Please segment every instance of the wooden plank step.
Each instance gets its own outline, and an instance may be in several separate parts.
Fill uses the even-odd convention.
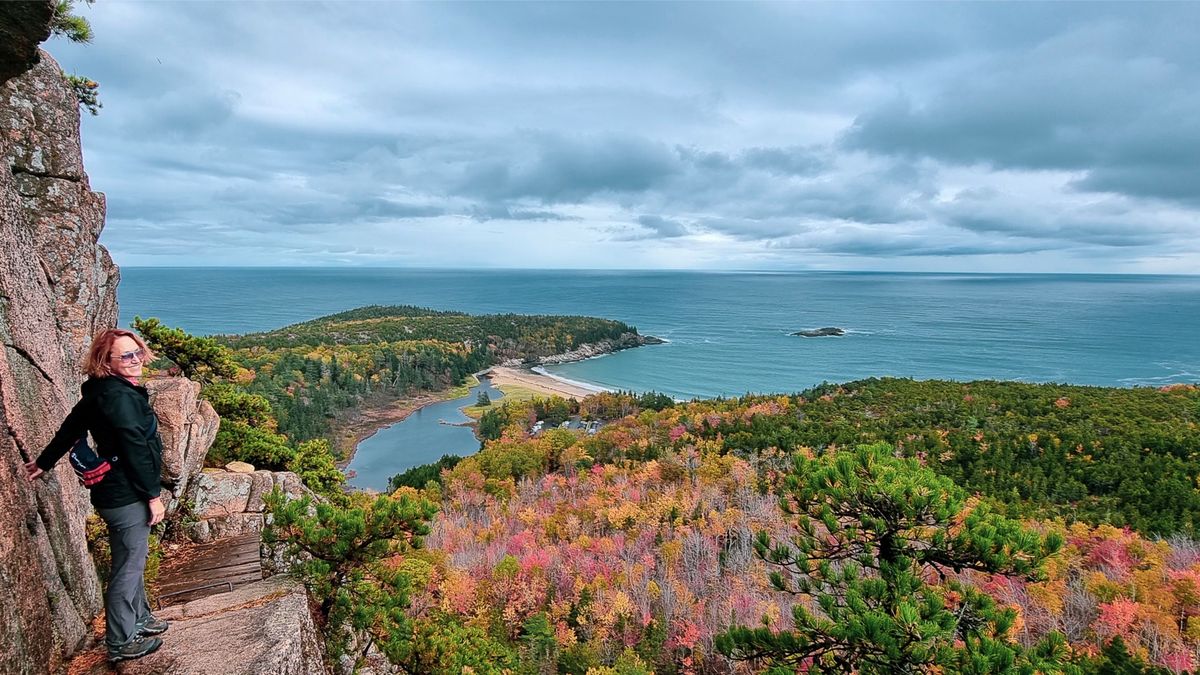
[[[212,579],[196,580],[195,583],[182,585],[175,587],[160,587],[159,596],[173,595],[201,588],[212,588],[215,584],[227,582],[236,586],[242,584],[262,580],[262,572],[251,570],[232,575]],[[214,592],[222,592],[219,587]]]
[[[255,532],[205,543],[187,546],[163,562],[159,572],[156,595],[160,600],[160,606],[176,604],[227,591],[231,588],[262,579],[262,573],[260,555],[261,533]]]
[[[178,591],[170,595],[161,594],[158,606],[163,607],[181,604],[220,593],[224,593],[250,583],[261,580],[261,575],[254,577],[248,577],[232,580],[223,580],[218,584],[214,586]]]
[[[200,570],[194,570],[182,573],[163,576],[162,574],[158,577],[163,584],[172,584],[182,580],[193,578],[218,578],[223,575],[237,571],[252,569],[261,569],[260,563],[256,560],[242,562],[238,564]]]
[[[163,562],[162,569],[166,570],[185,569],[193,565],[202,564],[210,560],[221,560],[239,556],[243,554],[258,554],[261,543],[261,539],[256,532],[252,537],[241,536],[232,538],[219,540],[205,544],[195,544],[187,546],[175,553]]]
[[[260,560],[260,551],[256,548],[245,550],[237,550],[217,555],[202,555],[187,559],[173,565],[168,561],[161,566],[160,575],[167,574],[171,575],[182,574],[200,570],[211,569],[228,566],[234,566],[248,562]]]
[[[235,584],[261,580],[262,576],[261,570],[243,570],[237,573],[216,578],[194,580],[190,583],[170,586],[159,587],[158,592],[160,596],[181,593],[197,588],[208,587],[219,582],[229,582]]]
[[[207,584],[216,581],[249,575],[258,574],[261,579],[261,565],[254,563],[219,569],[200,574],[193,574],[162,580],[158,586],[161,593],[170,593],[184,588]]]

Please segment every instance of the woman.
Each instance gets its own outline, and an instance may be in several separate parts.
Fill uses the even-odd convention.
[[[162,520],[166,509],[159,495],[162,445],[157,433],[157,421],[146,389],[139,384],[144,363],[154,357],[140,337],[124,329],[104,330],[93,339],[84,368],[88,378],[82,386],[82,396],[52,440],[35,461],[24,464],[30,481],[42,476],[89,431],[96,445],[96,454],[110,459],[113,468],[91,490],[91,502],[108,527],[112,559],[111,574],[104,597],[106,613],[106,641],[109,662],[138,658],[156,650],[163,642],[154,636],[165,631],[169,624],[152,616],[145,594],[144,575],[151,527]]]

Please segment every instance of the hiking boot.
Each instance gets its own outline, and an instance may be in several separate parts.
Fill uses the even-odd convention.
[[[107,659],[109,663],[115,663],[120,661],[140,658],[157,650],[163,644],[160,638],[139,636],[119,647],[109,647]]]
[[[138,623],[138,634],[145,636],[148,635],[158,635],[165,632],[169,628],[170,622],[151,616]]]

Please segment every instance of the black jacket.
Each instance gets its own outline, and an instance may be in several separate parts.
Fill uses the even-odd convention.
[[[162,444],[157,432],[157,419],[150,405],[147,389],[118,376],[90,378],[81,386],[82,397],[64,421],[55,436],[36,460],[36,466],[48,472],[74,445],[87,432],[91,432],[97,455],[107,458],[117,458],[111,471],[90,490],[93,505],[100,508],[113,508],[159,497],[162,459]]]

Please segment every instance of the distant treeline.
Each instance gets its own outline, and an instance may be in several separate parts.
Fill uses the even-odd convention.
[[[617,321],[578,316],[521,315],[513,314],[471,315],[455,312],[444,312],[409,306],[368,306],[267,332],[217,338],[224,344],[235,349],[258,347],[271,348],[328,345],[359,345],[368,343],[429,340],[464,343],[473,349],[484,349],[494,358],[537,358],[565,352],[585,344],[618,338],[627,333],[636,333],[636,328]]]
[[[652,460],[672,444],[662,428],[674,423],[674,430],[742,457],[789,455],[804,447],[814,451],[884,441],[966,488],[1002,502],[1012,515],[1062,518],[1127,527],[1149,534],[1195,533],[1200,520],[1200,390],[1190,384],[1166,388],[1112,388],[986,381],[968,383],[887,378],[822,385],[792,396],[750,396],[738,399],[699,401],[674,406],[648,419],[642,411],[659,408],[631,396],[609,394],[582,401],[583,413],[599,407],[609,414],[618,410],[638,417],[582,443],[595,461]],[[509,410],[503,422],[521,423],[528,415]],[[632,443],[615,431],[628,429],[642,442]]]

